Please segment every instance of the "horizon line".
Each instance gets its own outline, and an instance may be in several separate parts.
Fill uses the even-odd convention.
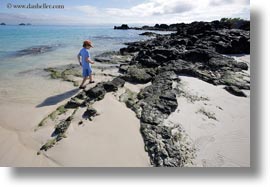
[[[182,24],[180,23],[188,24],[194,22],[207,22],[220,21],[220,19],[213,19],[215,20],[203,21],[199,21],[201,20],[196,21],[184,22],[164,23],[124,23],[126,22],[120,23],[107,23],[97,24],[99,23],[93,24],[36,24],[29,22],[24,23],[25,22],[15,23],[10,24],[2,21],[0,21],[0,23],[4,23],[6,25],[0,25],[3,26],[121,26],[122,24],[133,25],[140,25],[144,26],[145,25],[150,26],[148,25],[163,24],[169,25],[174,24]],[[250,19],[246,19],[240,18],[246,21],[250,21]],[[19,25],[23,23],[25,25]],[[30,24],[31,25],[26,25],[28,24]],[[232,19],[234,19],[233,17]]]

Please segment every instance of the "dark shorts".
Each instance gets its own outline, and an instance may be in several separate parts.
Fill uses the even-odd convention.
[[[82,70],[82,75],[84,78],[90,76],[92,73],[92,69],[90,69],[86,68],[88,69],[84,68]]]

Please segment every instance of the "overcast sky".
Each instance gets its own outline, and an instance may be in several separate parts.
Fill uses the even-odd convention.
[[[23,22],[42,25],[88,25],[111,24],[120,24],[124,23],[131,24],[137,24],[174,23],[198,21],[210,21],[219,19],[223,17],[238,17],[250,20],[250,0],[169,0],[78,0],[74,1],[68,0],[1,0],[0,5],[0,22],[4,22],[8,24],[17,24]],[[23,9],[7,8],[8,4],[16,5],[29,4],[38,4],[64,5],[65,9]]]

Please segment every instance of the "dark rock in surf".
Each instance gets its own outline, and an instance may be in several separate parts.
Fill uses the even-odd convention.
[[[247,97],[247,95],[245,93],[235,86],[226,86],[224,89],[230,93],[236,96],[241,97]]]

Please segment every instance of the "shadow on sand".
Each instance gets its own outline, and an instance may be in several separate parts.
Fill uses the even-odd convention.
[[[55,105],[62,101],[71,97],[80,91],[77,87],[76,89],[71,90],[64,93],[49,97],[46,99],[40,104],[35,107],[39,108],[42,107]]]

